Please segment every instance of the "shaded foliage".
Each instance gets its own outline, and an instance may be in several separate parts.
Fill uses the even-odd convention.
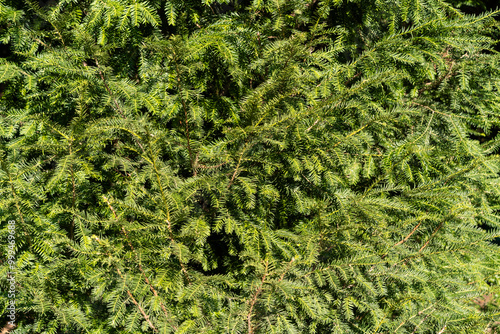
[[[130,0],[62,1],[51,3],[5,1],[0,4],[0,40],[4,48],[0,71],[3,94],[0,100],[0,192],[1,240],[7,240],[7,220],[17,221],[18,333],[445,333],[469,333],[482,331],[498,321],[498,309],[478,306],[478,299],[499,289],[491,281],[499,272],[499,251],[490,241],[499,236],[499,136],[493,135],[500,125],[500,63],[492,37],[498,30],[494,12],[467,16],[446,2],[436,0],[388,1],[281,1],[134,1]],[[3,294],[0,304],[3,312],[9,299]],[[0,266],[3,278],[8,268],[5,261]]]

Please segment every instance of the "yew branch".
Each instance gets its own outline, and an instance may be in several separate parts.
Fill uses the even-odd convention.
[[[252,334],[254,333],[251,321],[252,317],[253,309],[257,301],[258,297],[262,291],[263,287],[263,285],[267,277],[268,273],[268,260],[266,260],[265,263],[265,271],[259,286],[255,292],[250,302],[250,307],[249,311],[247,315],[248,330],[248,334]]]

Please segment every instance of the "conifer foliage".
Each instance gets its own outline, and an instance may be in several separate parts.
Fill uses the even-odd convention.
[[[494,48],[495,11],[476,16],[465,15],[442,0],[230,0],[156,0],[34,1],[0,0],[0,163],[0,240],[7,245],[8,220],[16,220],[17,333],[476,333],[491,332],[500,317],[498,308],[478,307],[476,298],[496,293],[492,280],[500,271],[500,251],[491,241],[500,235],[499,197],[500,59]],[[8,267],[2,247],[0,287],[5,291]],[[1,294],[0,308],[4,314],[9,300]]]

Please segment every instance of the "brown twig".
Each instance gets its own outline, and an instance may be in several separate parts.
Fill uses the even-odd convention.
[[[143,269],[139,258],[137,253],[130,240],[128,236],[128,234],[124,227],[121,228],[121,229],[127,240],[127,242],[132,251],[133,252],[138,265],[139,270],[141,273],[145,281],[148,285],[151,291],[156,298],[159,298],[158,294],[156,290],[150,282]],[[177,330],[177,327],[173,324],[171,319],[163,303],[160,300],[160,306],[167,320],[171,325],[174,330]]]
[[[143,269],[136,251],[131,242],[128,236],[128,234],[124,227],[120,229],[125,236],[128,244],[134,254],[135,257],[138,265],[138,267],[145,281],[149,286],[154,296],[158,298],[158,294],[156,290],[150,282]],[[161,301],[160,300],[160,305],[167,319],[171,324],[173,329],[177,331],[177,327],[171,323],[171,320],[165,307]],[[111,204],[105,196],[103,196],[111,211],[112,211],[115,218],[116,220],[117,216],[116,212],[114,209]]]
[[[144,310],[134,297],[132,293],[127,289],[126,291],[128,296],[129,296],[133,303],[139,310],[143,317],[151,328],[152,328],[155,333],[159,331],[157,329],[151,321],[149,317],[145,312]],[[120,269],[118,267],[116,263],[114,263],[115,268],[118,274],[123,281],[126,288],[126,280]],[[94,236],[94,239],[101,245],[102,245],[101,240],[98,238]],[[114,214],[116,215],[115,211],[114,211],[105,197],[104,197],[108,204],[111,208]],[[111,258],[112,256],[109,251],[106,251],[105,255],[106,254]]]
[[[351,82],[362,74],[362,72],[359,72],[356,74],[351,78],[344,82],[344,86],[345,84],[346,86]]]
[[[247,148],[245,143],[245,146],[242,151],[239,158],[237,165],[228,185],[227,188],[228,189],[231,187],[237,175],[238,170],[240,166],[243,156]]]
[[[256,304],[258,297],[262,291],[264,282],[267,277],[268,271],[268,260],[266,260],[265,263],[265,271],[260,284],[258,288],[254,294],[251,301],[250,302],[250,307],[249,311],[247,315],[248,333],[249,334],[253,334],[253,328],[251,322],[252,314],[254,305]]]
[[[116,220],[118,217],[116,212],[109,201],[106,196],[102,195],[104,196],[102,196],[105,201],[112,212]]]
[[[419,252],[421,252],[429,243],[435,235],[443,225],[444,223],[444,219],[433,232],[432,234],[424,245],[420,248]]]
[[[285,270],[280,277],[281,278],[277,281],[280,282],[284,279],[284,277],[290,268],[292,264],[295,260],[295,257],[292,257],[291,261],[290,261],[285,269]]]
[[[425,91],[438,87],[443,81],[448,79],[452,76],[456,74],[456,72],[451,72],[452,68],[455,63],[456,62],[450,61],[452,62],[447,62],[449,63],[449,67],[446,73],[441,77],[437,80],[433,82],[429,82],[425,84],[427,86],[418,90],[418,94],[419,96]]]
[[[139,310],[146,321],[153,330],[154,332],[158,332],[158,331],[149,318],[149,317],[145,312],[144,310],[136,300],[132,294],[129,290],[126,290],[126,291],[128,295],[131,299],[134,304]],[[118,267],[116,267],[117,272],[124,281],[125,283],[125,279]]]
[[[394,245],[395,246],[397,246],[407,241],[411,236],[418,228],[422,223],[421,221],[420,223],[418,223],[410,233],[402,240]]]
[[[308,128],[307,128],[305,132],[309,132],[319,121],[321,119],[317,119],[313,124],[314,125],[312,125]]]
[[[424,321],[435,311],[435,309],[433,310],[424,317],[421,321],[415,328],[412,333],[413,334],[414,334],[418,331],[417,330]]]

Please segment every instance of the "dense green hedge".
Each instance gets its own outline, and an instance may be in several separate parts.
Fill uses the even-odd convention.
[[[1,262],[0,267],[0,311],[8,316],[11,303],[15,305],[15,333],[443,333],[480,333],[493,331],[500,316],[492,298],[498,290],[500,251],[491,241],[499,235],[500,58],[492,46],[498,33],[494,11],[477,16],[465,15],[451,5],[440,0],[279,0],[267,1],[177,0],[13,1],[0,1],[0,211]],[[8,293],[14,277],[15,298]],[[11,231],[9,221],[15,221],[15,239]],[[15,243],[16,256],[7,251]]]

